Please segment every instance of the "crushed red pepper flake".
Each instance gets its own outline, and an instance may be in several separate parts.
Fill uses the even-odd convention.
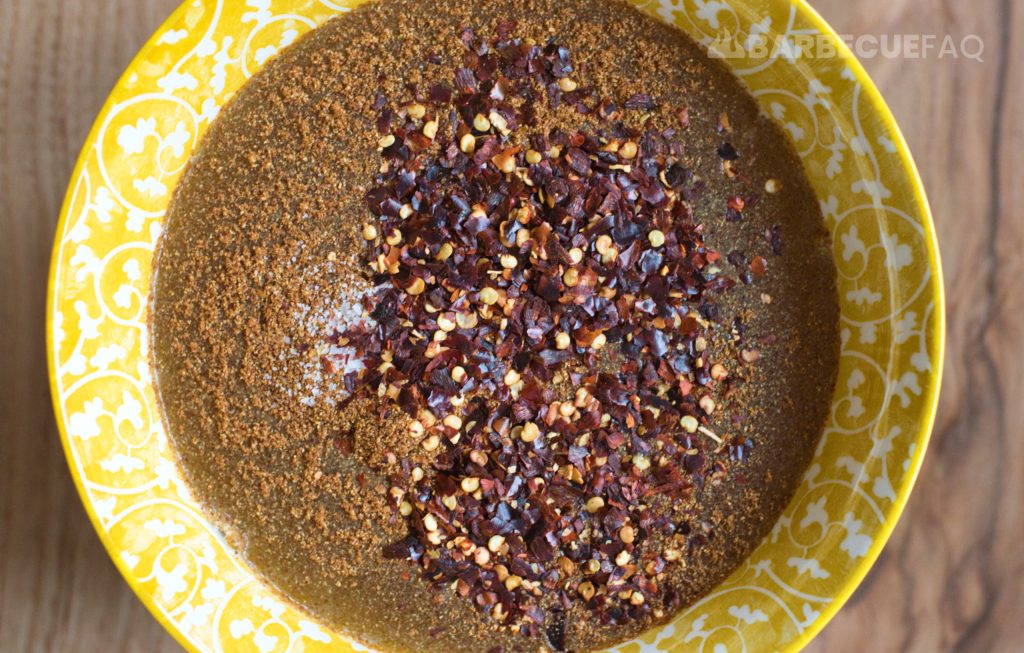
[[[366,313],[374,319],[338,335],[359,352],[367,369],[348,372],[344,385],[350,401],[365,394],[388,397],[413,419],[409,434],[435,455],[430,473],[413,475],[407,462],[390,479],[392,504],[409,525],[409,536],[384,548],[384,558],[413,560],[437,586],[450,586],[499,621],[528,635],[543,636],[556,651],[564,648],[564,610],[580,599],[609,625],[643,618],[659,605],[672,607],[674,589],[658,585],[666,567],[680,560],[679,548],[707,545],[710,534],[679,526],[649,508],[653,496],[686,497],[706,482],[721,482],[726,469],[707,460],[706,449],[725,447],[733,460],[743,461],[753,443],[714,434],[707,427],[710,415],[735,380],[707,358],[719,313],[714,299],[738,283],[721,268],[727,260],[747,284],[766,273],[766,260],[734,252],[725,258],[705,244],[703,224],[694,223],[692,205],[703,185],[680,161],[683,147],[678,129],[688,127],[686,107],[678,109],[679,125],[631,129],[618,120],[622,111],[651,111],[656,100],[642,92],[622,100],[599,99],[571,78],[575,70],[569,50],[552,40],[542,46],[514,38],[515,24],[504,24],[486,41],[467,28],[461,35],[464,65],[454,71],[451,87],[440,83],[401,103],[378,93],[372,106],[379,114],[381,169],[366,197],[367,210],[379,221],[365,230],[368,267],[378,290],[366,298]],[[532,126],[536,102],[570,106],[599,120],[594,130],[523,136],[519,129]],[[747,201],[737,195],[728,201],[727,219],[740,220]],[[727,164],[740,156],[727,141],[717,151]],[[730,329],[734,341],[742,338],[742,323]],[[778,235],[765,233],[773,249]]]

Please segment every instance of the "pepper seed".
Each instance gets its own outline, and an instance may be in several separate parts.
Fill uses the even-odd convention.
[[[538,425],[533,422],[528,422],[522,426],[523,428],[520,436],[523,442],[530,443],[534,441],[539,437],[540,433]]]
[[[485,132],[489,131],[491,127],[491,123],[487,117],[482,114],[477,113],[473,120],[473,127],[476,131],[481,132]]]
[[[425,123],[422,130],[423,135],[433,141],[436,136],[439,125],[437,120],[432,120]]]
[[[500,535],[494,535],[489,538],[487,545],[487,548],[490,552],[495,553],[499,552],[502,547],[505,543],[505,538]]]

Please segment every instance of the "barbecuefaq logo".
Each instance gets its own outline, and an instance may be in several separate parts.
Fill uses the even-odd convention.
[[[828,59],[841,55],[840,43],[844,43],[859,59],[885,58],[896,59],[968,59],[983,63],[985,44],[980,36],[973,34],[963,36],[927,34],[868,34],[856,36],[844,34],[836,35],[814,33],[784,34],[770,35],[765,33],[735,34],[728,30],[722,30],[706,44],[711,58],[760,60],[783,58],[791,62],[801,58]]]

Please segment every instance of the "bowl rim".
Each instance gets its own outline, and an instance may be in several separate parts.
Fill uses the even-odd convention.
[[[910,458],[907,476],[868,551],[844,581],[833,598],[810,625],[799,634],[785,650],[791,652],[799,651],[817,636],[834,617],[861,585],[893,533],[907,505],[920,473],[936,420],[940,390],[943,378],[946,337],[946,303],[944,278],[933,214],[926,193],[922,177],[903,133],[886,101],[861,62],[835,30],[811,5],[809,0],[789,0],[799,13],[803,14],[813,26],[837,44],[837,57],[844,59],[856,79],[861,85],[873,109],[885,128],[894,138],[895,147],[904,173],[911,182],[914,205],[920,213],[929,267],[935,276],[932,289],[936,312],[932,333],[927,334],[935,339],[936,358],[933,380],[924,399],[924,411],[914,442],[918,445]]]
[[[932,212],[920,173],[904,135],[887,103],[863,65],[836,31],[811,5],[809,0],[762,0],[771,3],[786,3],[836,45],[836,59],[844,60],[885,129],[892,137],[897,155],[912,192],[913,205],[920,215],[929,270],[935,277],[929,284],[936,313],[931,329],[923,334],[935,342],[934,370],[923,401],[923,410],[914,441],[916,447],[909,459],[905,479],[868,550],[842,582],[832,599],[820,612],[818,616],[782,649],[791,653],[801,650],[823,630],[861,585],[893,533],[906,507],[921,470],[935,424],[944,369],[946,334],[946,296],[941,256]],[[95,142],[102,123],[96,119],[90,128],[73,168],[58,217],[48,273],[45,312],[47,367],[52,405],[65,460],[83,508],[106,552],[123,579],[157,622],[186,650],[200,653],[200,649],[159,609],[152,597],[133,576],[119,554],[119,550],[104,529],[75,465],[69,437],[62,416],[58,387],[54,343],[54,303],[57,290],[57,276],[61,237],[68,219],[75,190],[74,180],[79,178],[88,160],[89,144]],[[188,10],[192,2],[182,1],[144,42],[111,88],[96,116],[105,115],[114,105],[115,91],[124,87],[143,60],[143,56],[155,46],[159,40]]]
[[[77,493],[92,526],[114,566],[135,595],[161,627],[184,649],[192,653],[202,653],[189,639],[158,607],[152,597],[131,574],[113,542],[103,527],[84,485],[84,480],[76,468],[70,441],[61,412],[61,400],[58,390],[57,367],[54,344],[54,310],[60,247],[60,234],[64,231],[75,192],[75,180],[80,177],[88,161],[89,145],[97,140],[102,122],[98,119],[93,122],[83,144],[72,171],[56,225],[48,276],[45,313],[47,367],[52,405],[65,459]],[[107,114],[113,106],[115,92],[126,84],[143,59],[143,55],[157,45],[159,39],[188,11],[190,0],[181,0],[180,4],[160,24],[139,48],[111,88],[103,104],[97,113],[97,117]]]

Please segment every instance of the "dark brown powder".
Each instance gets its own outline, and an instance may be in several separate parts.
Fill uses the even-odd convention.
[[[813,451],[830,399],[838,352],[834,270],[817,203],[779,129],[757,113],[756,104],[735,80],[683,36],[623,6],[606,0],[498,2],[385,0],[328,23],[282,54],[244,88],[210,128],[176,193],[159,256],[152,324],[159,386],[171,435],[193,488],[253,564],[278,588],[331,624],[385,651],[443,651],[536,650],[543,642],[516,636],[452,591],[433,591],[408,562],[383,560],[383,547],[407,536],[406,524],[394,510],[386,475],[405,457],[429,479],[432,456],[407,434],[410,418],[393,404],[365,399],[338,407],[337,367],[350,364],[350,353],[331,336],[361,319],[361,298],[371,290],[362,260],[362,225],[371,219],[363,198],[380,167],[377,95],[408,98],[409,86],[449,82],[463,52],[459,37],[466,24],[487,35],[512,18],[518,35],[542,43],[555,36],[580,63],[573,79],[622,104],[643,93],[655,100],[650,111],[629,112],[626,121],[684,124],[685,164],[706,183],[694,206],[695,220],[706,225],[706,241],[729,258],[730,275],[768,271],[750,285],[740,284],[718,304],[723,334],[709,341],[712,360],[743,360],[729,371],[745,377],[719,407],[710,430],[753,448],[704,448],[719,470],[691,499],[660,506],[687,533],[708,533],[705,544],[689,548],[661,583],[671,591],[664,608],[644,620],[609,627],[580,604],[569,607],[567,649],[590,650],[629,637],[707,592],[741,561],[769,528],[791,494]],[[569,106],[552,110],[538,102],[537,129],[577,130],[594,126]],[[729,349],[730,331],[736,316],[745,325],[742,351]],[[733,160],[735,149],[735,176],[724,174],[722,160]],[[747,198],[738,220],[736,197]]]

